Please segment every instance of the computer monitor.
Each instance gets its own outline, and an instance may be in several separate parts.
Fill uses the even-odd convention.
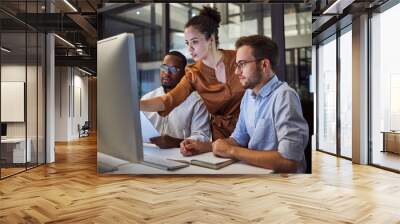
[[[189,165],[165,159],[160,159],[143,153],[142,129],[140,120],[139,101],[139,86],[137,81],[135,43],[134,34],[124,33],[97,42],[97,122],[98,126],[97,131],[97,140],[98,152],[106,154],[116,158],[146,165],[165,170],[174,170],[189,166]]]
[[[98,72],[97,79],[97,110],[98,122],[97,141],[98,151],[114,157],[132,162],[139,162],[143,160],[142,138],[139,114],[139,100],[136,64],[136,60],[134,38],[134,34],[124,33],[119,35],[98,41],[97,46],[97,68]]]
[[[143,147],[139,106],[139,87],[137,79],[135,48],[134,35],[125,33],[99,41],[98,40],[97,53],[97,113],[98,119],[97,140],[98,152],[106,154],[116,158],[143,164],[157,168],[167,170],[172,170],[182,168],[189,165],[169,160],[146,156],[143,152]]]
[[[7,124],[5,123],[1,123],[1,137],[6,137],[7,135]]]

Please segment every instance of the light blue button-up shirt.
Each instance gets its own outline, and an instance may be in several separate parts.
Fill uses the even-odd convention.
[[[277,150],[285,159],[294,160],[298,162],[297,173],[304,173],[306,169],[306,163],[304,155],[304,150],[308,142],[308,126],[302,114],[301,106],[298,94],[290,87],[285,83],[279,80],[275,75],[268,83],[263,86],[256,96],[251,89],[247,89],[243,97],[241,102],[239,119],[235,129],[231,136],[237,143],[244,147],[254,150]]]

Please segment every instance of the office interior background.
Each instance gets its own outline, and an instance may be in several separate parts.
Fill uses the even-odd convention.
[[[400,37],[400,33],[395,29],[396,23],[400,18],[400,4],[396,1],[336,1],[317,1],[314,6],[313,29],[313,73],[316,81],[315,122],[314,148],[320,151],[351,160],[356,163],[367,164],[398,172],[400,171],[400,102],[397,97],[400,92],[400,70],[397,65],[396,55],[400,48],[396,40]],[[319,9],[327,9],[323,11]]]
[[[54,142],[68,141],[79,138],[82,127],[87,122],[97,120],[93,115],[96,111],[94,101],[96,88],[96,40],[97,6],[101,3],[94,1],[81,2],[75,6],[62,1],[10,1],[6,0],[0,2],[0,33],[1,55],[0,59],[1,67],[0,79],[1,83],[1,132],[2,138],[0,148],[0,179],[4,178],[30,169],[46,163],[55,162]],[[96,122],[91,122],[92,131],[96,130]],[[82,13],[77,11],[78,6]]]

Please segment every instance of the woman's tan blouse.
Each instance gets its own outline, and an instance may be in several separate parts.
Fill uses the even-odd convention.
[[[164,111],[159,112],[160,116],[165,116],[188,97],[193,91],[197,91],[203,100],[207,108],[211,115],[211,127],[213,136],[213,140],[229,137],[235,128],[240,110],[240,104],[244,91],[238,77],[235,73],[234,62],[235,64],[236,51],[228,50],[221,50],[223,54],[223,58],[226,74],[226,83],[222,83],[217,80],[214,69],[209,67],[200,61],[192,65],[187,66],[185,75],[174,89],[169,92],[165,95],[160,97],[163,102],[165,107]]]

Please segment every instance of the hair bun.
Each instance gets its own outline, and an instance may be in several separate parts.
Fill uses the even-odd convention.
[[[214,8],[212,8],[208,6],[203,6],[203,9],[201,10],[199,15],[206,16],[213,20],[218,24],[222,21],[221,20],[220,12],[219,12]]]

